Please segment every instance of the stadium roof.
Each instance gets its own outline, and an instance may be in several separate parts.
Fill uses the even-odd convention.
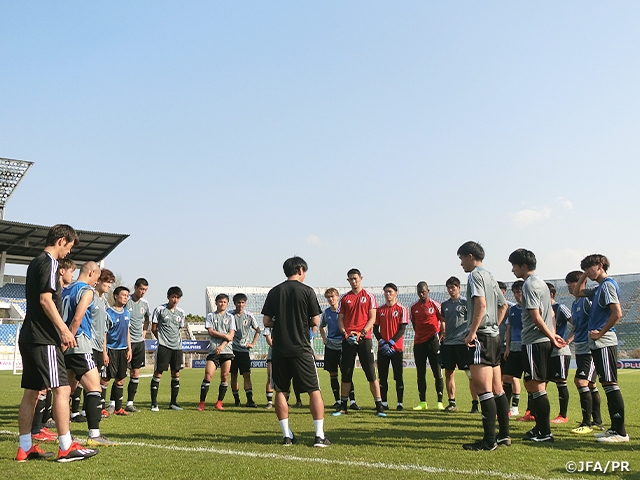
[[[50,227],[0,220],[0,252],[6,251],[6,263],[28,265],[31,260],[42,252],[45,246],[46,237]],[[71,256],[75,262],[82,263],[89,261],[101,261],[106,257],[123,241],[130,235],[122,234],[76,230],[80,238],[80,244],[72,250]]]

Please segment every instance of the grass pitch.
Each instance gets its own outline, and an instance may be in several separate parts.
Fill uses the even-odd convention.
[[[593,478],[605,473],[567,473],[567,462],[599,462],[603,470],[608,462],[629,462],[629,472],[609,472],[605,478],[640,478],[640,417],[637,393],[640,389],[640,372],[619,371],[620,383],[626,403],[626,423],[631,439],[629,444],[605,445],[596,443],[591,435],[579,436],[570,432],[581,418],[577,390],[570,384],[569,423],[551,428],[557,440],[552,444],[530,444],[519,439],[533,424],[511,420],[513,445],[493,452],[469,452],[462,450],[461,444],[482,438],[481,416],[468,414],[471,402],[464,373],[457,374],[459,412],[449,414],[435,410],[436,400],[429,371],[427,398],[430,410],[423,412],[411,411],[418,400],[414,369],[405,369],[405,412],[395,412],[395,388],[391,380],[390,410],[385,420],[373,414],[373,401],[363,374],[358,370],[355,376],[357,401],[363,410],[341,417],[331,417],[332,408],[326,409],[325,432],[334,445],[324,449],[311,448],[314,437],[312,420],[307,407],[308,397],[303,395],[304,409],[290,409],[290,424],[300,443],[287,448],[280,445],[281,434],[274,410],[264,410],[266,370],[256,369],[252,372],[254,396],[260,408],[232,407],[231,391],[227,394],[224,413],[213,410],[219,377],[212,382],[206,411],[196,411],[203,370],[186,369],[182,371],[179,403],[186,409],[181,412],[168,410],[170,375],[163,376],[159,394],[160,412],[149,412],[149,378],[141,378],[136,404],[142,412],[126,417],[103,419],[101,430],[106,437],[121,442],[119,446],[101,449],[99,455],[87,461],[63,464],[48,460],[19,464],[13,461],[17,448],[17,408],[21,398],[20,377],[0,371],[0,470],[3,478],[109,479],[132,478],[205,478],[228,479],[312,478],[317,479],[347,478],[351,480],[378,477],[389,479],[437,478],[442,480],[464,478],[507,478],[529,480],[560,478]],[[319,371],[326,405],[334,404],[327,372]],[[549,385],[552,418],[558,414],[557,390],[554,385]],[[86,438],[86,424],[71,424],[73,436]],[[601,388],[603,418],[608,419],[606,397]],[[56,444],[40,444],[46,451],[57,452]],[[521,402],[521,412],[527,406],[525,393]]]

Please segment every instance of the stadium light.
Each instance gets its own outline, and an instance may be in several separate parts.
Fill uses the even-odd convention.
[[[4,209],[9,198],[21,180],[33,163],[28,161],[10,159],[6,158],[0,158],[0,220],[4,220]]]

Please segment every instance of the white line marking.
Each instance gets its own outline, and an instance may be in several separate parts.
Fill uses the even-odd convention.
[[[568,477],[541,477],[533,475],[489,470],[472,470],[452,469],[411,464],[394,464],[378,462],[368,463],[370,462],[337,460],[333,459],[302,457],[269,453],[232,450],[209,447],[185,447],[174,445],[162,445],[143,442],[119,442],[120,446],[135,446],[147,448],[153,448],[172,451],[200,453],[211,453],[223,455],[230,455],[277,460],[314,463],[329,465],[337,465],[351,467],[361,467],[375,469],[406,471],[418,471],[428,473],[471,475],[480,475],[518,480],[562,480]],[[0,434],[17,436],[16,432],[0,430]],[[585,478],[571,476],[571,480],[580,480]]]

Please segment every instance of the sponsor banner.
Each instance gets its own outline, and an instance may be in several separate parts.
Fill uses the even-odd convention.
[[[209,347],[210,342],[207,340],[182,340],[182,352],[207,352]],[[148,351],[153,351],[157,350],[158,343],[157,340],[145,340],[145,349]]]
[[[14,365],[13,359],[3,359],[1,360],[0,361],[0,370],[13,370],[13,363]],[[22,361],[20,357],[19,356],[16,362],[16,369],[21,370],[22,368]]]
[[[200,359],[198,360],[192,360],[191,367],[192,368],[205,368],[206,364],[206,359]]]
[[[267,361],[266,359],[264,360],[251,360],[251,368],[267,368]],[[317,368],[323,368],[324,366],[324,361],[322,360],[316,360],[315,363]]]
[[[640,369],[640,359],[622,359],[617,361],[617,367],[620,369]]]

